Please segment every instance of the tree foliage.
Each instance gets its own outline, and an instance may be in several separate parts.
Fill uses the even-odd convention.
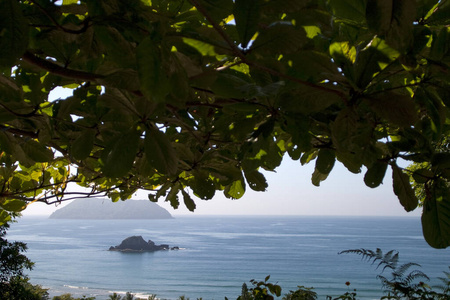
[[[263,192],[268,185],[261,170],[275,171],[285,156],[304,164],[316,163],[311,182],[317,186],[326,179],[337,160],[353,173],[365,172],[364,183],[372,189],[382,184],[387,168],[392,168],[394,191],[406,211],[414,210],[419,204],[410,179],[426,184],[426,192],[420,200],[423,204],[423,226],[425,239],[433,247],[444,248],[450,245],[450,154],[435,145],[449,135],[450,1],[426,0],[284,0],[278,1],[208,0],[105,0],[99,1],[1,0],[0,5],[0,163],[0,215],[3,222],[8,219],[7,211],[19,211],[32,201],[51,203],[79,197],[106,195],[114,201],[129,199],[136,190],[146,190],[151,201],[163,199],[176,208],[183,202],[190,211],[195,209],[195,197],[204,200],[212,199],[218,190],[231,199],[242,198],[247,188]],[[64,99],[52,99],[51,92],[59,88],[72,89],[72,95]],[[402,168],[405,163],[426,164],[426,168],[410,172]],[[88,189],[86,193],[77,193],[66,189],[72,182]]]
[[[26,244],[22,242],[11,242],[6,239],[6,233],[10,225],[6,223],[0,226],[0,299],[11,300],[21,300],[25,299],[30,300],[45,300],[49,299],[47,290],[38,285],[33,285],[30,283],[28,278],[24,273],[27,269],[31,271],[33,264],[23,253],[27,248]]]

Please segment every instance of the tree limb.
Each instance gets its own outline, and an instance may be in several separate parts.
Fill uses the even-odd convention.
[[[56,75],[67,78],[72,79],[84,81],[95,81],[99,79],[104,78],[104,76],[87,72],[69,69],[63,67],[59,65],[49,61],[36,56],[28,51],[26,51],[22,57],[23,60],[31,64],[49,72]]]

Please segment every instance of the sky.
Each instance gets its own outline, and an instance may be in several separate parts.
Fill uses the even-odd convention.
[[[314,162],[308,165],[302,166],[299,161],[293,161],[286,156],[281,166],[274,172],[264,172],[269,185],[267,192],[253,192],[248,187],[245,194],[240,200],[231,200],[226,198],[221,191],[217,191],[215,196],[212,200],[206,201],[193,197],[197,206],[195,212],[189,212],[182,202],[178,210],[174,210],[163,198],[157,203],[168,210],[173,216],[180,215],[305,215],[375,216],[421,216],[421,211],[420,207],[408,214],[402,207],[392,189],[392,176],[388,169],[382,185],[374,189],[365,186],[363,179],[363,174],[354,174],[350,172],[338,161],[329,176],[318,188],[311,183],[311,175],[314,169]],[[24,211],[23,215],[48,215],[69,202],[67,202],[57,207],[40,203],[33,203]],[[148,199],[146,192],[138,192],[131,199]]]

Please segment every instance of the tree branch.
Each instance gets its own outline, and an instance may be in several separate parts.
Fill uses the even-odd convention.
[[[99,79],[104,78],[104,76],[87,72],[69,69],[63,67],[59,65],[49,61],[36,56],[28,51],[23,54],[22,59],[27,62],[42,69],[59,76],[71,79],[79,80],[84,81],[95,81]]]

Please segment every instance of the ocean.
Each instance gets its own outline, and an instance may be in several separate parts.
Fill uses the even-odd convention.
[[[344,250],[364,248],[368,249],[397,250],[400,254],[400,263],[413,262],[421,264],[421,268],[431,279],[430,285],[436,285],[441,282],[435,278],[444,276],[443,271],[449,271],[450,261],[449,249],[437,250],[428,246],[422,236],[420,219],[415,217],[345,217],[284,216],[178,216],[173,219],[155,220],[60,220],[32,217],[23,217],[13,224],[7,234],[8,240],[24,241],[28,246],[27,256],[36,263],[34,269],[28,273],[32,283],[48,288],[51,296],[69,292],[76,296],[95,296],[98,300],[107,299],[112,292],[123,294],[128,291],[139,297],[155,294],[160,299],[177,299],[181,296],[192,299],[235,299],[240,295],[243,282],[251,287],[250,279],[262,280],[270,274],[269,282],[282,286],[282,296],[300,286],[313,287],[321,299],[331,296],[335,297],[356,289],[357,299],[379,299],[382,295],[381,283],[376,277],[383,270],[364,260],[359,255],[337,253]],[[119,245],[124,238],[140,234],[146,241],[150,239],[157,244],[167,244],[180,247],[180,250],[161,251],[150,253],[125,253],[108,251],[109,247]],[[383,275],[389,277],[389,270],[384,270]]]

